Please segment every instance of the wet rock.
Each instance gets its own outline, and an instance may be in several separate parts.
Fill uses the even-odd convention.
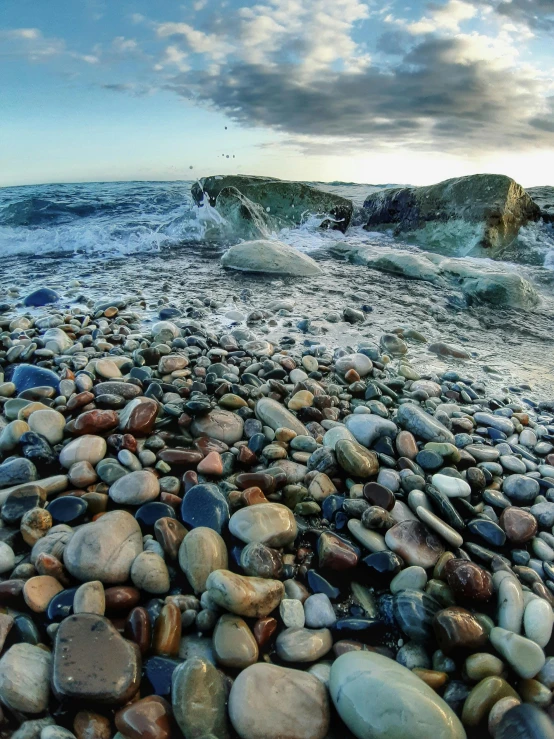
[[[185,525],[192,528],[201,527],[208,527],[220,533],[225,529],[229,520],[229,507],[227,501],[216,485],[207,483],[195,485],[186,492],[181,507],[181,516]]]
[[[289,429],[299,435],[308,435],[307,429],[294,415],[278,402],[270,398],[261,398],[256,404],[256,415],[264,424],[275,430],[281,428]]]
[[[52,688],[58,698],[79,701],[91,701],[111,705],[124,703],[138,691],[141,666],[140,653],[137,646],[121,637],[110,621],[98,615],[83,613],[67,617],[60,625],[56,634],[53,661]]]
[[[117,480],[110,486],[109,494],[113,501],[121,505],[141,505],[157,498],[160,491],[160,486],[158,478],[149,470],[137,470],[125,475]]]
[[[418,521],[404,521],[397,524],[387,531],[385,535],[385,542],[390,549],[403,558],[408,565],[419,566],[425,569],[434,566],[444,551],[444,547],[438,537],[428,531],[426,527]]]
[[[48,706],[50,682],[51,662],[51,654],[47,651],[28,643],[19,643],[14,645],[0,658],[0,695],[4,704],[13,711],[19,711],[25,714],[34,714],[43,712]]]
[[[216,408],[207,414],[196,418],[192,423],[190,430],[195,437],[206,436],[231,445],[238,441],[242,438],[244,424],[242,418],[236,414],[219,408]]]
[[[445,426],[418,406],[410,403],[407,403],[400,406],[398,410],[396,419],[399,424],[418,438],[426,441],[454,443],[454,436]]]
[[[142,534],[137,521],[126,511],[112,511],[104,515],[96,521],[83,526],[76,531],[63,551],[63,557],[65,565],[74,578],[82,581],[97,580],[107,584],[124,583],[128,578],[133,560],[142,550]]]
[[[314,676],[302,671],[261,663],[243,670],[233,684],[229,699],[229,715],[234,728],[242,739],[278,739],[284,735],[289,739],[324,739],[327,735],[329,720],[329,706],[325,686]]]
[[[513,633],[499,627],[494,627],[490,633],[490,641],[495,648],[510,664],[520,677],[525,678],[534,677],[542,668],[545,662],[545,656],[543,650],[534,642],[522,636]]]
[[[243,619],[233,614],[223,614],[219,619],[213,633],[213,648],[217,662],[225,667],[243,669],[258,661],[258,645],[249,627]]]
[[[118,712],[115,717],[116,728],[128,739],[171,739],[171,707],[163,698],[155,695],[143,698]]]
[[[329,686],[331,697],[343,721],[357,737],[371,737],[375,739],[403,739],[407,736],[424,739],[431,735],[445,739],[465,739],[465,732],[458,718],[445,702],[422,680],[405,668],[392,660],[373,652],[350,652],[339,657],[332,665]],[[373,695],[373,700],[367,700],[368,695]]]
[[[259,272],[278,275],[290,275],[296,277],[307,277],[321,274],[321,269],[312,258],[288,245],[277,241],[258,240],[245,242],[233,246],[225,252],[220,263],[227,268],[244,272]]]
[[[271,547],[281,547],[293,542],[297,534],[297,527],[295,519],[290,509],[283,505],[274,503],[266,503],[242,508],[233,515],[229,522],[229,531],[246,544],[254,542],[261,543]]]
[[[325,656],[331,650],[333,643],[333,639],[330,631],[327,628],[315,630],[293,627],[286,629],[279,634],[276,641],[276,650],[279,657],[286,662],[304,663],[305,662],[313,662]]]
[[[238,615],[258,618],[267,616],[277,607],[284,596],[284,585],[279,581],[238,575],[227,570],[217,570],[209,575],[206,582],[207,591],[212,602]]]
[[[217,570],[226,570],[228,565],[227,549],[224,541],[218,533],[211,528],[203,527],[198,527],[189,532],[184,538],[180,546],[178,555],[180,567],[186,575],[189,582],[195,593],[202,593],[206,588],[206,580],[211,573]]]
[[[181,664],[174,670],[172,680],[171,697],[174,716],[184,736],[194,739],[211,736],[226,739],[229,735],[227,726],[226,709],[227,691],[224,676],[207,660],[197,657],[191,657]]]

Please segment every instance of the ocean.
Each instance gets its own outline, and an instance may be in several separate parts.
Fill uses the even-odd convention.
[[[60,184],[0,188],[0,298],[13,299],[42,284],[63,292],[68,310],[78,310],[79,304],[123,295],[142,302],[147,320],[154,320],[160,306],[189,304],[196,303],[212,313],[214,321],[227,325],[225,314],[238,306],[248,314],[283,296],[295,301],[295,313],[286,319],[271,320],[265,330],[276,339],[291,334],[306,342],[353,346],[359,338],[377,340],[380,334],[405,326],[423,332],[429,341],[447,341],[471,349],[471,360],[464,365],[476,375],[501,383],[533,381],[544,388],[554,385],[554,306],[554,232],[551,224],[537,223],[521,229],[516,246],[517,261],[495,261],[464,256],[453,233],[450,256],[463,257],[465,263],[483,273],[501,270],[515,273],[530,281],[540,296],[540,303],[530,311],[481,305],[468,300],[455,282],[410,280],[340,258],[341,249],[363,248],[374,256],[393,249],[420,255],[423,246],[395,237],[391,233],[364,231],[361,207],[366,196],[394,184],[308,183],[351,199],[356,207],[352,223],[346,234],[319,229],[321,218],[306,212],[300,226],[260,235],[277,239],[308,253],[323,267],[323,274],[308,281],[231,272],[222,268],[219,261],[226,248],[244,239],[238,224],[228,222],[211,206],[196,207],[190,195],[192,181]],[[348,306],[367,309],[367,322],[354,327],[328,319]],[[423,348],[413,350],[414,361],[427,371],[440,371],[449,361],[432,356]],[[308,332],[297,328],[296,321],[310,320]]]

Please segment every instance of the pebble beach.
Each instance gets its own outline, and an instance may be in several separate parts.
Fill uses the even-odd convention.
[[[510,384],[483,371],[467,349],[447,340],[430,342],[420,330],[393,325],[377,333],[371,305],[347,298],[330,322],[340,339],[311,327],[309,311],[298,317],[291,297],[253,302],[238,291],[233,308],[212,297],[150,300],[143,294],[112,299],[87,296],[87,282],[58,275],[38,290],[5,289],[1,299],[0,466],[0,693],[3,737],[50,739],[163,739],[176,738],[309,739],[429,737],[552,737],[554,561],[554,401],[532,383]]]

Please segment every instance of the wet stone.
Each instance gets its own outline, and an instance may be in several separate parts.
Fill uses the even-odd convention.
[[[116,728],[128,739],[171,739],[171,707],[164,699],[158,696],[148,696],[119,711],[115,717]]]
[[[443,609],[435,615],[433,624],[436,637],[440,648],[446,655],[459,650],[478,650],[486,644],[488,638],[486,632],[478,621],[465,609],[456,606]]]
[[[387,531],[385,535],[385,541],[388,547],[397,554],[409,565],[421,566],[425,569],[434,566],[441,555],[444,551],[444,547],[439,538],[432,534],[420,521],[403,521]]]
[[[226,527],[229,520],[229,506],[224,496],[214,484],[199,484],[192,487],[185,494],[181,508],[181,515],[184,525],[193,528],[201,526],[211,528],[220,533]]]
[[[445,572],[448,584],[454,593],[462,599],[474,602],[485,602],[490,600],[493,595],[493,590],[492,577],[485,569],[474,563],[459,559],[452,559],[447,562],[445,566]]]
[[[402,590],[393,597],[394,616],[399,627],[409,638],[418,643],[426,643],[434,637],[433,628],[434,617],[441,609],[440,603],[432,597],[420,591],[412,590]]]
[[[207,660],[195,656],[178,665],[173,673],[171,695],[172,705],[175,719],[185,737],[205,737],[212,736],[225,739],[229,736],[227,725],[226,712],[227,691],[223,675]]]
[[[124,703],[138,690],[140,679],[140,654],[137,646],[122,638],[110,622],[101,616],[92,614],[81,614],[68,617],[60,625],[57,632],[54,646],[52,687],[56,695],[61,699],[92,701],[111,705]]]

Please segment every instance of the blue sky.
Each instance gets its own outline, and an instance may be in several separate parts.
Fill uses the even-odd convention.
[[[186,2],[115,0],[3,0],[0,28],[0,185],[131,179],[189,179],[209,174],[239,172],[295,179],[428,183],[471,172],[495,171],[511,175],[525,185],[554,184],[554,1],[546,0],[441,0],[436,2],[375,0],[190,0]]]

